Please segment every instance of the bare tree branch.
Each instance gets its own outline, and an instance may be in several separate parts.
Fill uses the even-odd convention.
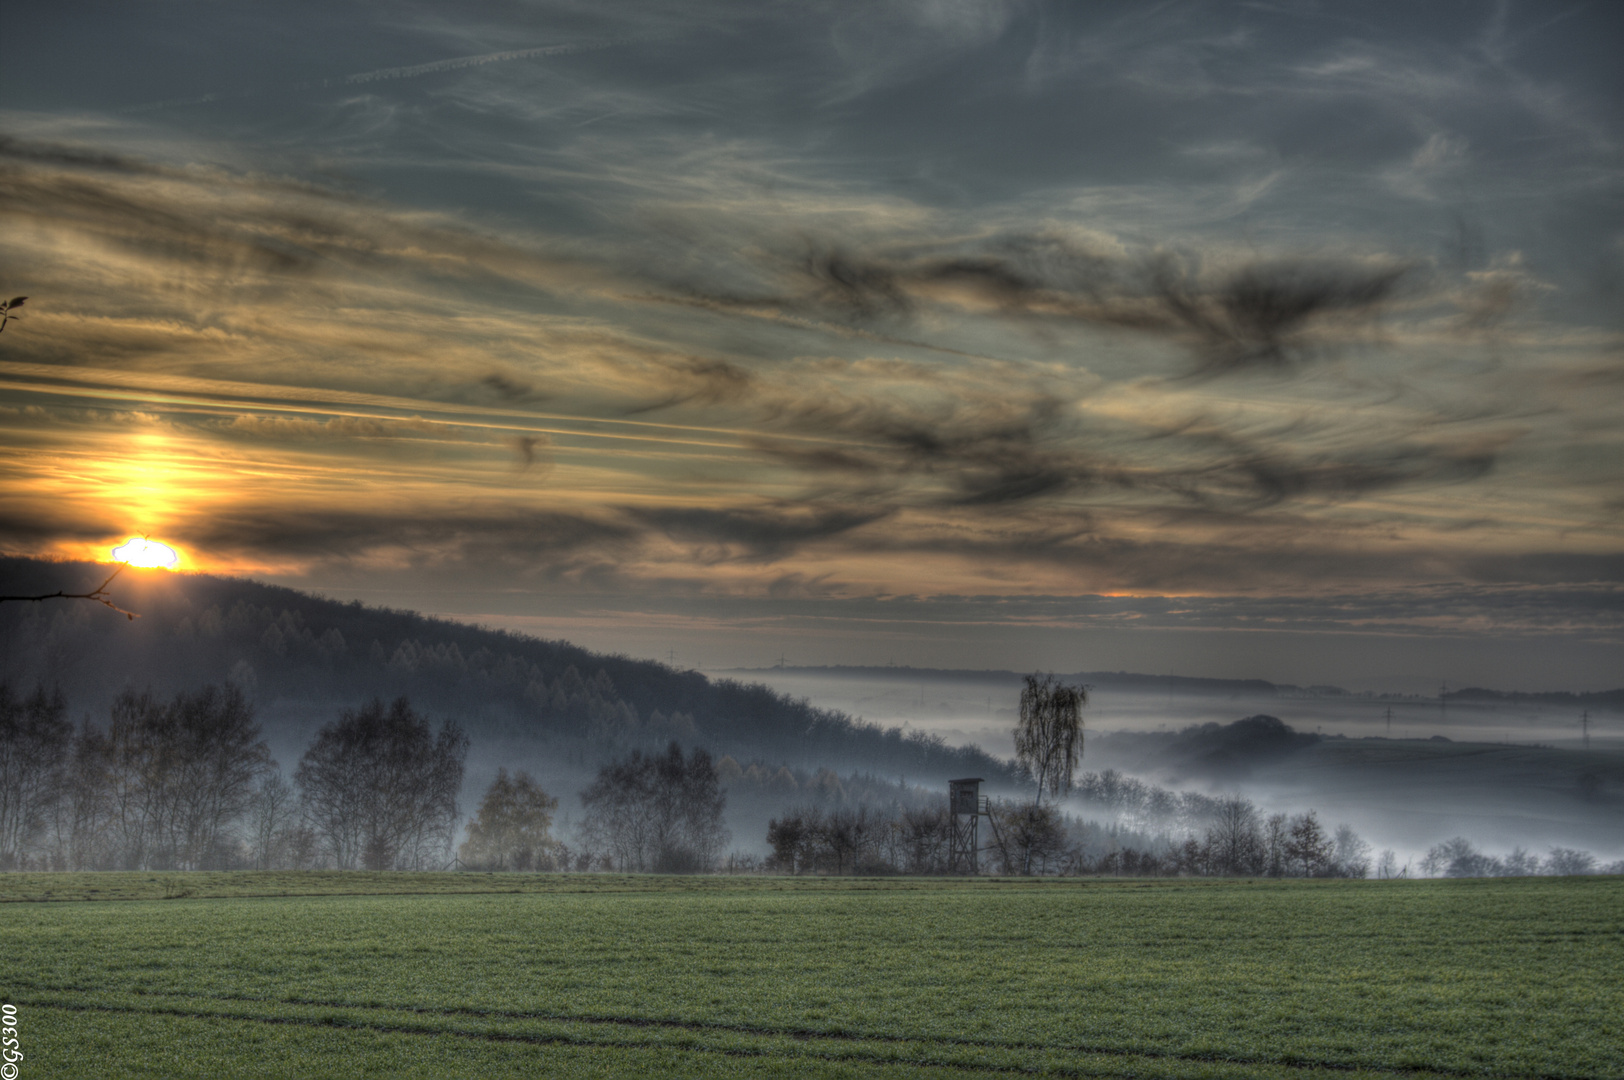
[[[16,320],[21,317],[11,313],[17,308],[23,306],[27,298],[26,296],[21,296],[0,303],[0,333],[8,322]]]
[[[125,562],[120,564],[96,589],[87,592],[70,594],[62,590],[52,593],[29,596],[12,595],[8,596],[0,596],[0,604],[7,601],[28,602],[39,602],[51,599],[86,599],[100,603],[132,620],[139,614],[124,609],[115,604],[106,591],[109,585],[129,564]]]

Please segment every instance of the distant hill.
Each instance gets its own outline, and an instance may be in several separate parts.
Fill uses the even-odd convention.
[[[878,727],[747,682],[719,678],[617,655],[601,655],[573,645],[396,610],[337,601],[239,578],[129,568],[112,589],[117,603],[141,615],[133,621],[84,600],[0,604],[0,678],[26,690],[37,683],[62,687],[74,715],[104,716],[115,695],[129,687],[167,694],[229,680],[248,689],[266,717],[287,713],[292,704],[327,717],[373,697],[407,696],[418,706],[459,720],[475,740],[551,744],[551,751],[583,765],[633,747],[657,747],[672,738],[738,759],[926,777],[970,774],[1012,779],[1010,765],[974,747],[952,748],[935,736]],[[0,557],[0,596],[91,589],[109,573],[105,565]]]
[[[1062,674],[1062,679],[1094,686],[1211,695],[1288,695],[1315,692],[1341,696],[1348,692],[1334,687],[1315,687],[1306,691],[1300,687],[1273,683],[1259,679],[1224,679],[1095,671]],[[743,676],[774,674],[825,675],[847,678],[906,679],[922,681],[1020,684],[1026,673],[992,669],[940,669],[899,666],[782,666],[762,669],[736,669],[728,673]]]
[[[1368,697],[1378,700],[1440,700],[1411,694],[1355,694],[1338,686],[1281,684],[1259,679],[1229,679],[1102,671],[1082,671],[1060,675],[1066,681],[1085,683],[1090,687],[1210,696],[1302,698]],[[781,666],[769,668],[736,669],[728,673],[746,677],[779,674],[935,682],[965,682],[1019,685],[1025,673],[994,669],[941,669],[900,666],[834,666]],[[1578,693],[1563,691],[1526,692],[1470,688],[1444,693],[1443,700],[1450,702],[1504,702],[1523,701],[1624,711],[1624,689]]]
[[[1565,706],[1582,709],[1605,709],[1624,712],[1624,689],[1585,693],[1500,691],[1480,688],[1466,688],[1442,694],[1444,701],[1465,703],[1476,702],[1525,702]]]

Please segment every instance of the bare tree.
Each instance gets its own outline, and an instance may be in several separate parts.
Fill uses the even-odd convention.
[[[293,861],[286,850],[291,831],[297,828],[298,814],[296,791],[279,770],[267,773],[253,794],[248,810],[248,833],[251,863],[258,870],[274,869]]]
[[[845,806],[826,810],[810,805],[770,821],[766,837],[774,852],[767,865],[787,873],[890,874],[909,866],[913,872],[926,873],[941,869],[941,848],[946,842],[946,813],[924,812],[895,821],[865,806]]]
[[[527,772],[521,770],[511,777],[505,769],[499,769],[496,778],[487,790],[476,817],[467,826],[468,838],[458,851],[463,864],[497,870],[529,870],[551,866],[555,843],[548,833],[559,800],[541,789]]]
[[[1334,866],[1334,845],[1320,824],[1314,811],[1310,810],[1292,820],[1289,835],[1283,848],[1288,871],[1295,871],[1306,877],[1326,876]]]
[[[1554,847],[1544,865],[1544,871],[1547,875],[1558,876],[1571,876],[1595,873],[1595,858],[1590,853],[1574,849]]]
[[[1017,761],[1030,772],[1037,784],[1036,805],[1041,805],[1045,792],[1058,799],[1069,791],[1083,752],[1083,726],[1081,710],[1087,703],[1087,687],[1063,684],[1053,676],[1040,674],[1026,675],[1020,701],[1020,718],[1014,732],[1014,739]]]
[[[681,768],[680,777],[682,804],[678,816],[682,823],[680,845],[672,850],[684,852],[687,859],[687,869],[710,870],[732,836],[723,821],[727,797],[721,789],[715,765],[708,751],[696,747],[690,751],[688,761]],[[667,755],[667,768],[674,773],[681,758],[674,741]]]
[[[87,720],[72,740],[72,748],[66,774],[64,795],[53,805],[49,828],[49,866],[55,870],[111,869],[117,865],[111,841],[110,810],[111,771],[106,735]]]
[[[1290,872],[1286,850],[1290,840],[1290,827],[1287,815],[1282,812],[1268,816],[1264,826],[1264,873],[1271,877],[1287,876]]]
[[[455,721],[446,720],[436,734],[403,696],[386,708],[377,698],[359,710],[345,710],[338,721],[322,727],[294,773],[311,823],[333,863],[338,869],[421,869],[444,865],[459,817],[457,800],[469,741]]]
[[[1223,875],[1236,875],[1262,872],[1266,865],[1264,841],[1258,830],[1258,814],[1252,802],[1237,793],[1219,800],[1206,835],[1206,843],[1213,872]]]
[[[814,832],[814,839],[821,843],[822,852],[832,861],[834,874],[856,873],[862,858],[867,841],[873,830],[865,807],[836,807],[821,818],[821,827]]]
[[[929,809],[904,811],[900,822],[904,849],[905,867],[908,872],[919,874],[944,872],[950,833],[950,816],[945,805]]]
[[[709,870],[730,836],[722,821],[726,798],[720,787],[715,766],[708,752],[696,747],[685,760],[680,745],[673,740],[664,754],[648,756],[635,749],[628,757],[603,766],[594,782],[581,795],[586,814],[581,837],[587,845],[608,850],[623,871],[694,872]]]
[[[1066,836],[1060,817],[1052,807],[1044,807],[1035,803],[995,804],[990,808],[996,825],[993,838],[1002,873],[1028,875],[1047,872],[1049,864],[1061,856],[1065,848]]]
[[[1505,876],[1523,877],[1537,875],[1540,869],[1540,861],[1538,857],[1517,845],[1502,861]]]
[[[131,869],[194,869],[229,863],[229,829],[247,808],[257,781],[271,766],[270,755],[248,703],[236,686],[208,686],[193,694],[180,694],[166,704],[145,693],[124,692],[115,702],[105,738],[87,736],[86,754],[100,757],[99,768],[87,760],[86,771],[100,776],[110,843],[119,864]]]
[[[47,695],[42,687],[26,699],[15,698],[8,685],[0,682],[0,869],[22,869],[37,838],[43,833],[64,793],[64,785],[71,757],[73,728],[65,718],[66,707],[60,691]]]
[[[635,872],[651,871],[658,847],[659,809],[653,793],[651,761],[635,749],[628,758],[602,766],[595,780],[581,795],[586,815],[580,827],[583,846],[606,851],[620,869]]]
[[[1441,873],[1448,877],[1470,877],[1497,876],[1502,868],[1498,860],[1480,851],[1466,838],[1456,836],[1430,848],[1421,861],[1422,872],[1430,876]]]
[[[222,686],[207,686],[195,694],[177,696],[169,709],[174,736],[178,743],[176,818],[176,846],[186,867],[224,866],[237,842],[230,834],[233,824],[243,815],[262,776],[274,766],[251,707],[239,688],[229,684]]]
[[[766,840],[774,851],[768,862],[774,869],[792,874],[799,874],[811,869],[810,850],[812,838],[812,828],[807,819],[808,814],[819,815],[815,808],[805,812],[795,811],[769,821]]]
[[[1337,874],[1344,877],[1364,878],[1368,876],[1371,868],[1370,856],[1371,846],[1357,835],[1349,825],[1338,825],[1334,835],[1334,849],[1333,862]]]

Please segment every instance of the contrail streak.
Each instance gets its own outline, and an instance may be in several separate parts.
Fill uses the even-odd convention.
[[[417,65],[387,68],[351,75],[339,80],[324,80],[319,83],[298,84],[300,89],[313,86],[352,85],[384,80],[407,78],[504,62],[548,56],[568,55],[601,50],[638,39],[615,39],[603,41],[566,44],[507,51],[435,61]]]
[[[397,420],[411,418],[427,423],[498,430],[533,431],[554,435],[711,447],[737,451],[751,449],[744,440],[758,436],[755,430],[495,408],[315,387],[281,386],[171,375],[0,361],[0,388],[37,394],[149,403],[155,406],[184,406],[232,411],[288,413]],[[777,437],[807,443],[846,442],[822,437],[785,433]]]
[[[360,85],[381,81],[412,78],[499,63],[593,52],[649,39],[641,36],[562,44],[444,59],[421,64],[378,69],[337,78],[293,83],[283,88],[282,92],[294,92]],[[264,90],[233,93],[209,93],[191,97],[168,99],[125,107],[122,113],[141,113],[176,107],[246,99],[263,96]]]

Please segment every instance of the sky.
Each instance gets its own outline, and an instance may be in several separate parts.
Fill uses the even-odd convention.
[[[1624,685],[1624,82],[1616,57],[1624,9],[1611,3],[1049,3],[925,0],[849,3],[118,3],[13,6],[0,37],[0,295],[28,297],[0,333],[0,551],[98,560],[133,533],[174,544],[188,570],[230,573],[708,668],[786,663],[1166,672],[1377,688],[1599,689]]]

